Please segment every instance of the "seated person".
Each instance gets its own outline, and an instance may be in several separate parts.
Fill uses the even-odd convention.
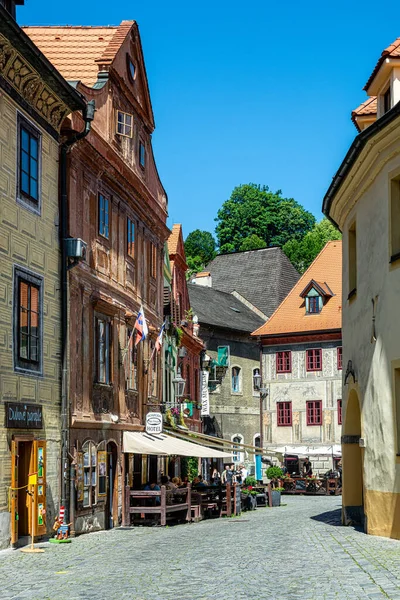
[[[167,490],[173,490],[177,489],[177,485],[171,481],[169,477],[165,475],[162,475],[161,478],[161,485],[163,485],[165,486]]]
[[[175,484],[176,487],[182,487],[182,481],[180,477],[176,477],[172,478],[172,483]]]
[[[204,481],[202,476],[200,475],[199,475],[193,479],[193,487],[199,488],[204,487],[206,487],[206,483]]]
[[[146,485],[145,484],[144,491],[160,491],[161,489],[154,480],[150,480]],[[160,504],[161,501],[160,496],[156,496],[155,498],[155,502],[156,504]],[[151,498],[150,501],[151,503]]]

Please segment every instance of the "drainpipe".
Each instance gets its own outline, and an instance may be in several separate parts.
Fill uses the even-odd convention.
[[[68,384],[68,356],[67,352],[68,332],[68,269],[65,240],[68,236],[68,211],[67,156],[69,149],[77,142],[89,134],[95,111],[95,103],[93,99],[87,103],[83,115],[85,126],[83,131],[73,136],[61,145],[60,162],[60,232],[61,254],[61,362],[62,366],[61,389],[61,426],[62,460],[61,505],[65,507],[65,522],[68,522],[69,516],[68,472],[69,468],[69,423]]]

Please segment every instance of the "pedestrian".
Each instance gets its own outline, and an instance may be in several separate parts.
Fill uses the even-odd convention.
[[[303,475],[306,477],[311,477],[312,475],[312,468],[311,463],[308,456],[306,458],[303,464]]]
[[[228,464],[224,465],[224,469],[221,475],[221,482],[222,484],[226,484],[227,482],[228,473],[230,470],[230,466],[231,465]],[[231,478],[231,475],[230,476]]]
[[[248,476],[248,471],[245,465],[241,465],[241,470],[240,468],[241,473],[242,483],[245,483],[245,481]]]
[[[221,476],[216,466],[214,465],[211,476],[211,483],[212,485],[216,485],[220,482],[221,478]]]

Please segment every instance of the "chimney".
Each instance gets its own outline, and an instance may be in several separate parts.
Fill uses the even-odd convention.
[[[210,272],[202,271],[204,272],[197,273],[194,277],[191,282],[192,283],[206,287],[212,287],[212,279],[211,274]]]

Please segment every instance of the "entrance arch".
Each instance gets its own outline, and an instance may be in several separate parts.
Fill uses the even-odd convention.
[[[343,427],[342,442],[342,454],[343,488],[342,494],[343,506],[343,520],[344,524],[356,523],[364,526],[364,505],[363,482],[363,449],[359,447],[359,442],[361,435],[361,409],[357,390],[353,388],[349,391]]]

